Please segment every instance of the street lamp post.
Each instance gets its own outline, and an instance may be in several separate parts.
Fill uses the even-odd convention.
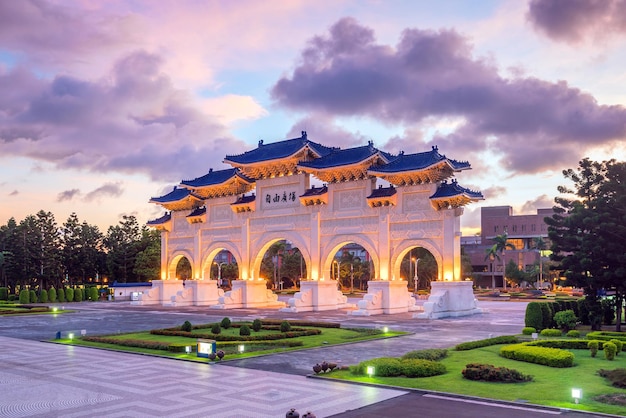
[[[354,275],[353,267],[354,267],[352,263],[351,264],[351,270],[350,268],[351,274],[351,293],[355,292],[354,291],[354,287],[353,283]]]
[[[418,264],[420,260],[419,258],[415,258],[414,260],[413,258],[414,264],[414,293],[416,294],[418,290]]]

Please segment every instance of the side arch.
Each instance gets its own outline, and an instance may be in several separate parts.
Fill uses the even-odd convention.
[[[412,248],[419,247],[426,249],[433,255],[437,264],[437,280],[442,280],[443,274],[443,256],[440,248],[430,240],[417,240],[414,239],[410,240],[405,240],[398,244],[395,251],[391,256],[391,266],[393,274],[397,277],[400,277],[401,265],[402,261],[405,256]]]
[[[380,278],[380,259],[376,247],[371,239],[364,235],[353,235],[343,234],[335,237],[331,240],[325,243],[322,249],[321,255],[322,259],[322,273],[319,277],[330,277],[331,266],[336,253],[340,248],[349,243],[355,243],[363,247],[368,253],[374,266],[373,272],[371,272],[374,278]]]
[[[176,279],[176,269],[179,262],[183,257],[187,258],[187,259],[191,265],[191,278],[195,277],[194,267],[195,263],[194,262],[194,258],[191,252],[186,250],[177,250],[169,256],[170,260],[168,264],[167,273],[167,279]]]

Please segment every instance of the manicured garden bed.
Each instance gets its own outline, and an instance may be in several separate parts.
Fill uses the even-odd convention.
[[[622,352],[612,361],[606,360],[602,352],[598,353],[597,357],[592,358],[589,350],[567,350],[574,354],[575,359],[573,367],[557,368],[508,359],[500,356],[500,350],[506,345],[493,345],[464,351],[449,350],[447,356],[439,361],[446,367],[446,373],[441,375],[421,378],[393,377],[380,377],[375,374],[362,376],[355,375],[348,368],[336,369],[332,372],[319,375],[328,378],[374,384],[444,392],[510,401],[514,401],[563,408],[577,409],[603,413],[623,415],[626,405],[610,405],[593,399],[603,395],[612,395],[613,398],[626,395],[626,390],[611,386],[610,382],[598,374],[599,370],[612,370],[626,367],[626,352]],[[517,383],[505,383],[469,380],[463,377],[462,372],[467,366],[476,363],[487,364],[517,370],[532,377],[532,381]],[[571,395],[572,388],[582,389],[583,397],[579,404],[575,403]]]
[[[207,361],[207,359],[198,357],[195,352],[197,338],[216,340],[216,350],[224,351],[226,360],[297,350],[383,338],[387,338],[406,334],[406,332],[390,331],[363,328],[357,329],[341,328],[339,324],[321,323],[304,323],[298,322],[287,332],[281,330],[281,322],[268,320],[263,322],[263,328],[257,331],[251,331],[249,336],[240,336],[240,330],[243,325],[253,327],[251,322],[234,323],[228,328],[221,328],[218,334],[212,332],[213,324],[194,325],[188,332],[179,327],[141,332],[103,336],[90,336],[73,339],[54,340],[60,343],[151,354],[197,361]],[[185,346],[190,346],[191,353],[184,353]],[[239,347],[243,345],[243,350]]]

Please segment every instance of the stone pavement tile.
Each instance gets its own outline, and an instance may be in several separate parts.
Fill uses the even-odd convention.
[[[0,394],[0,417],[104,417],[282,417],[292,407],[302,414],[310,410],[318,417],[329,416],[403,395],[406,391],[377,388],[320,380],[268,371],[251,370],[223,365],[214,365],[188,362],[145,356],[0,337]]]

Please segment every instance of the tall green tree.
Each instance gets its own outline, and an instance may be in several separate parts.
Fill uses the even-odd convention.
[[[136,281],[136,276],[134,273],[135,260],[138,253],[139,243],[142,237],[140,228],[135,217],[131,215],[124,215],[118,225],[114,226],[110,226],[104,239],[104,244],[107,251],[107,267],[111,278],[123,283]]]
[[[144,229],[142,232],[142,237],[138,245],[139,250],[135,259],[134,273],[140,281],[158,280],[160,278],[161,248],[161,241],[160,232],[157,230]]]
[[[552,244],[552,259],[558,263],[558,267],[567,279],[567,284],[584,288],[588,298],[598,302],[598,294],[603,290],[615,292],[616,322],[616,330],[621,330],[622,308],[626,287],[626,163],[613,161],[595,162],[586,158],[579,162],[579,166],[576,170],[570,169],[563,171],[564,177],[573,183],[573,187],[560,186],[558,190],[561,195],[555,199],[556,204],[554,216],[545,219]]]
[[[90,225],[86,222],[80,222],[76,214],[72,213],[63,225],[61,229],[61,242],[63,258],[66,273],[70,283],[85,283],[88,278],[98,278],[101,273],[105,272],[105,254],[103,248],[103,242],[104,236],[99,230],[97,226]]]

